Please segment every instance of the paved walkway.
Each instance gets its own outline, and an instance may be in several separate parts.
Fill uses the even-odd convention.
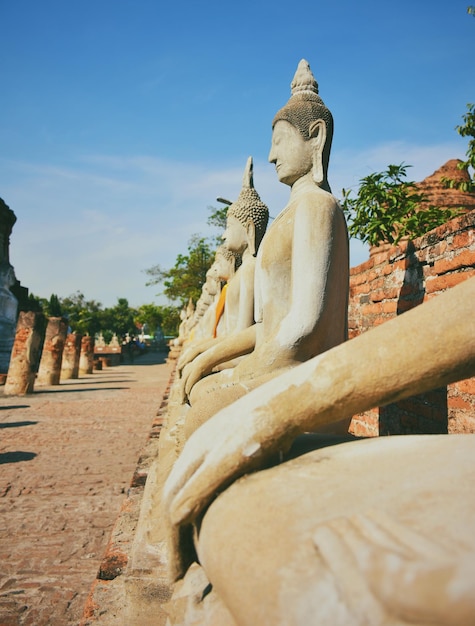
[[[111,531],[132,478],[142,448],[145,444],[171,374],[171,366],[164,362],[164,354],[150,353],[136,359],[134,364],[109,368],[75,380],[65,381],[55,387],[37,387],[34,394],[22,397],[0,396],[0,626],[79,625],[85,603],[105,551]]]

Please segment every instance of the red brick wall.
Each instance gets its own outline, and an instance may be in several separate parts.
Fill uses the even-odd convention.
[[[350,271],[349,334],[351,338],[408,310],[475,275],[475,211],[471,211],[433,230],[422,237],[412,241],[404,241],[395,246],[386,245],[373,249],[369,260]],[[358,436],[371,436],[397,434],[475,432],[475,378],[471,378],[425,394],[354,416],[351,431]],[[394,345],[394,359],[398,356],[399,347]]]

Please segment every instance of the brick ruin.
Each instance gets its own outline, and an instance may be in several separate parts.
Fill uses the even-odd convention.
[[[404,240],[395,245],[388,244],[372,248],[369,260],[351,269],[350,275],[349,328],[350,339],[407,311],[465,280],[475,275],[475,195],[444,188],[441,177],[453,178],[465,174],[457,169],[458,160],[452,160],[417,185],[428,195],[431,204],[450,208],[463,207],[466,212],[447,223],[414,240]],[[351,429],[354,434],[360,436],[430,433],[475,433],[475,379],[471,378],[425,394],[354,416]],[[394,345],[394,358],[398,359],[398,347]]]

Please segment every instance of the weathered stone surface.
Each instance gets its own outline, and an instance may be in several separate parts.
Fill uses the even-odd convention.
[[[76,379],[79,375],[79,365],[81,346],[82,335],[74,333],[69,333],[66,338],[65,347],[64,345],[61,373],[61,379],[67,380],[68,379]]]
[[[90,374],[93,372],[94,360],[94,337],[88,335],[82,336],[79,364],[79,374]]]
[[[45,326],[45,320],[43,314],[38,312],[20,312],[17,327],[11,358],[10,365],[5,385],[4,395],[25,395],[33,392],[35,379],[38,368],[41,348],[44,340]]]
[[[466,170],[462,170],[457,167],[461,161],[458,159],[451,159],[432,174],[417,184],[418,190],[426,195],[428,200],[427,204],[441,208],[449,208],[453,209],[462,208],[467,211],[475,209],[475,194],[449,188],[445,185],[442,179],[444,178],[461,182],[465,182],[470,180],[470,176]],[[420,208],[424,208],[423,204]]]
[[[63,352],[67,333],[68,323],[66,319],[61,317],[50,317],[48,321],[40,364],[37,380],[37,385],[58,385],[60,380]]]

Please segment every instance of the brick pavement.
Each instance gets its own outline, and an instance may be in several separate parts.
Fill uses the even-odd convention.
[[[153,422],[170,377],[172,366],[164,362],[164,354],[150,353],[137,359],[134,364],[105,369],[79,379],[65,381],[56,387],[37,387],[34,394],[21,397],[0,396],[0,626],[79,625],[85,602],[97,573],[113,527],[133,476],[141,451],[147,440]]]

